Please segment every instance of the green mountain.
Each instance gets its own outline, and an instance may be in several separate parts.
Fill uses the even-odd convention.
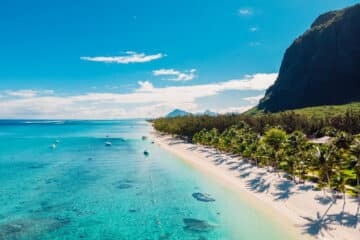
[[[265,96],[260,102],[257,108],[259,111],[272,112],[302,108],[311,106],[332,105],[343,104],[360,101],[360,3],[351,7],[336,11],[329,12],[319,16],[307,31],[293,42],[291,46],[287,49],[282,62],[278,78],[273,85],[266,92]]]

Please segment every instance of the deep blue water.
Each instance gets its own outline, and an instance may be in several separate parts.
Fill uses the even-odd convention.
[[[290,239],[289,235],[282,229],[235,194],[225,188],[212,179],[198,172],[180,160],[161,149],[149,140],[142,140],[140,136],[147,135],[150,129],[149,124],[141,120],[107,121],[25,121],[1,120],[0,125],[0,239],[194,239],[198,240],[209,239],[245,239],[260,240]],[[214,201],[200,201],[192,196],[195,193],[207,193]],[[104,146],[106,141],[113,142],[111,147]],[[149,156],[144,156],[143,150],[150,152]],[[56,145],[54,149],[49,146]]]

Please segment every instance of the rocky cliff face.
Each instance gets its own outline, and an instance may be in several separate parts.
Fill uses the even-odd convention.
[[[303,107],[312,106],[334,104],[342,104],[354,101],[360,101],[360,4],[341,10],[326,13],[318,17],[312,25],[310,29],[297,39],[293,43],[287,50],[284,56],[281,66],[278,79],[267,91],[265,96],[260,102],[258,108],[263,110],[272,112]]]

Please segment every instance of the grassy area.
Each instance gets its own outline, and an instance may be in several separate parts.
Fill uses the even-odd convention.
[[[294,110],[295,113],[304,114],[308,116],[323,117],[329,117],[334,116],[339,114],[343,114],[348,110],[360,111],[360,103],[349,103],[351,104],[340,105],[320,106],[313,107],[309,107],[301,109]]]
[[[321,118],[328,117],[332,117],[339,114],[343,114],[348,110],[360,111],[360,102],[355,102],[357,103],[352,103],[341,105],[329,105],[310,107],[299,109],[284,111],[285,112],[293,111],[293,112],[311,117],[317,117]],[[255,107],[246,112],[243,114],[253,116],[253,115],[264,114],[263,110],[260,110]]]

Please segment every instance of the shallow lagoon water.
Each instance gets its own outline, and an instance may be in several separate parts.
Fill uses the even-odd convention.
[[[151,130],[149,124],[142,120],[108,121],[4,121],[0,122],[0,239],[226,239],[278,239],[291,239],[287,232],[245,201],[210,178],[195,170],[180,160],[161,149],[149,140],[142,140],[140,136],[145,135]],[[105,141],[112,141],[112,147],[105,146]],[[149,156],[144,155],[144,150],[148,150]],[[55,149],[49,148],[53,144],[57,144]]]

